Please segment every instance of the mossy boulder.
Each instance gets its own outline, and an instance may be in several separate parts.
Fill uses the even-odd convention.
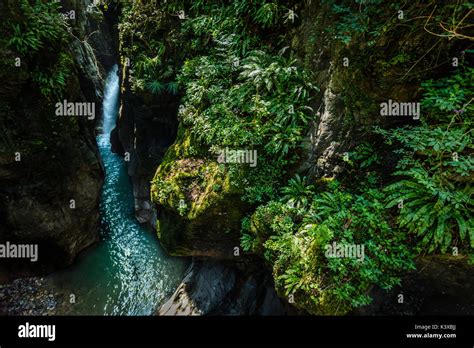
[[[234,258],[238,247],[240,255],[240,225],[245,213],[248,209],[247,204],[241,200],[242,190],[236,186],[228,167],[223,164],[219,164],[216,158],[210,157],[206,149],[196,144],[185,129],[180,128],[176,142],[168,150],[154,177],[151,188],[151,198],[158,208],[158,215],[157,232],[162,244],[170,254],[184,256],[198,256],[228,259]]]

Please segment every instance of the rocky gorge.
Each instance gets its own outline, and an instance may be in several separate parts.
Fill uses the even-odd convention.
[[[41,70],[48,61],[68,61],[69,72],[61,100],[95,103],[97,116],[101,113],[106,73],[118,64],[119,106],[117,122],[110,136],[111,150],[123,158],[132,187],[135,219],[150,233],[155,233],[166,254],[188,260],[189,266],[176,290],[160,293],[160,304],[150,312],[159,315],[281,315],[474,314],[472,244],[462,234],[462,227],[452,223],[450,228],[458,255],[439,249],[427,251],[406,231],[394,225],[398,215],[387,208],[378,219],[379,225],[364,220],[380,205],[378,200],[341,218],[340,226],[313,231],[324,224],[317,212],[326,205],[311,203],[318,190],[338,193],[347,189],[353,197],[331,198],[336,207],[332,216],[344,211],[344,200],[352,206],[371,200],[363,194],[392,184],[400,154],[373,130],[420,125],[414,118],[381,117],[379,105],[387,101],[417,101],[423,98],[425,80],[448,77],[453,56],[468,65],[470,47],[466,40],[442,40],[422,29],[430,10],[443,17],[456,2],[437,10],[421,4],[383,6],[374,0],[357,11],[346,2],[340,8],[332,1],[263,1],[253,6],[236,1],[211,8],[201,2],[191,5],[181,1],[128,3],[63,0],[60,12],[75,14],[61,40],[52,34],[54,51],[43,46],[28,51],[19,68],[12,67],[19,49],[9,44],[0,57],[2,80],[7,81],[0,90],[2,122],[5,134],[0,152],[1,213],[0,240],[39,244],[40,263],[18,267],[16,262],[0,264],[0,299],[8,305],[0,310],[9,314],[53,314],[69,312],[64,293],[58,292],[53,282],[39,278],[12,279],[47,273],[70,266],[99,241],[101,191],[104,181],[104,166],[94,137],[102,131],[102,118],[52,121],[54,97],[43,94],[31,71]],[[351,281],[349,275],[329,277],[341,265],[328,266],[320,257],[322,246],[330,239],[384,246],[366,250],[372,268],[362,270],[357,264],[346,265],[360,278]],[[226,147],[258,153],[256,169],[236,163],[221,163],[215,152]],[[29,15],[24,2],[0,4],[0,14],[28,28]],[[36,308],[29,300],[15,308],[25,293],[42,298]],[[285,189],[293,180],[298,196],[288,201]],[[449,178],[462,185],[471,181],[472,173]],[[472,149],[458,147],[456,151],[464,158]],[[333,181],[342,182],[335,191],[329,191]],[[21,166],[12,154],[21,153]],[[410,22],[400,20],[400,9]],[[417,149],[420,158],[430,155]],[[361,168],[354,163],[366,160]],[[338,284],[350,284],[341,290]]]

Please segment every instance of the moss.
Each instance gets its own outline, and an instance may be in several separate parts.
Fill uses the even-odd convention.
[[[240,228],[240,222],[248,208],[241,198],[242,192],[232,184],[233,180],[230,170],[217,163],[216,158],[206,158],[202,154],[209,154],[206,148],[198,145],[184,128],[180,127],[177,140],[168,150],[153,179],[151,187],[151,199],[159,208],[159,217],[157,227],[158,236],[164,246],[173,255],[188,255],[213,256],[232,259],[234,248],[239,246]],[[201,157],[194,157],[197,153]]]
[[[263,245],[264,243],[273,233],[270,226],[271,226],[275,217],[275,211],[279,210],[282,204],[278,202],[270,202],[268,206],[264,206],[258,209],[252,214],[251,219],[250,226],[250,230],[257,238],[259,245]]]

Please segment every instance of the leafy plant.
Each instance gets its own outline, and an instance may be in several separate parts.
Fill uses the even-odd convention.
[[[397,174],[409,176],[408,179],[398,181],[388,186],[387,191],[391,194],[388,198],[388,208],[398,205],[403,206],[400,210],[399,225],[423,238],[421,244],[429,247],[428,251],[432,252],[439,247],[445,253],[453,241],[454,231],[458,231],[461,242],[471,240],[471,247],[474,247],[474,226],[472,216],[474,212],[472,198],[474,191],[470,185],[466,185],[462,190],[453,182],[445,181],[438,175],[431,175],[422,168],[412,168],[408,170],[397,172]]]
[[[22,65],[28,66],[30,77],[43,96],[50,102],[61,97],[66,87],[68,79],[71,73],[72,59],[71,54],[66,51],[68,40],[67,28],[68,24],[60,15],[60,4],[56,2],[50,2],[21,0],[12,5],[17,15],[13,16],[0,24],[1,32],[8,34],[6,38],[1,39],[8,48],[17,52],[16,55],[22,59]]]
[[[241,243],[240,243],[244,251],[249,252],[254,251],[257,249],[258,243],[255,237],[250,234],[244,233],[241,236]]]
[[[302,219],[294,214],[289,214],[286,205],[280,206],[279,211],[271,204],[258,210],[271,209],[273,220],[270,224],[271,234],[264,242],[265,254],[268,261],[272,264],[277,290],[286,296],[293,295],[296,305],[304,308],[315,314],[344,314],[356,307],[370,303],[367,291],[372,284],[377,284],[387,290],[399,283],[398,273],[414,268],[413,258],[416,253],[409,244],[404,234],[397,231],[390,223],[384,205],[385,196],[383,192],[373,189],[361,194],[354,194],[340,190],[336,184],[330,189],[314,196],[312,203],[305,211]],[[364,245],[364,253],[362,261],[349,257],[330,257],[326,255],[327,246],[335,242],[341,244]],[[267,220],[260,222],[255,215],[254,226],[263,226],[268,224]],[[261,211],[259,219],[268,216]],[[282,228],[283,220],[288,228]]]
[[[277,23],[279,19],[279,4],[272,2],[266,3],[261,6],[258,9],[255,14],[254,21],[261,25],[262,27],[267,28],[271,27]]]
[[[473,78],[473,68],[461,69],[453,75],[436,81],[429,80],[421,86],[425,89],[424,97],[421,102],[424,107],[425,119],[419,127],[405,127],[387,131],[377,129],[376,131],[385,136],[389,144],[401,144],[402,146],[397,152],[400,156],[398,171],[393,174],[402,178],[387,187],[388,196],[387,207],[404,206],[399,211],[399,226],[420,237],[420,242],[429,252],[440,251],[445,253],[452,244],[474,247],[474,225],[472,216],[474,211],[472,183],[470,179],[474,170],[472,122]]]
[[[32,79],[38,84],[41,94],[50,100],[59,99],[67,86],[67,81],[71,73],[71,68],[73,63],[72,59],[68,53],[60,53],[56,65],[50,69],[47,70],[43,69],[37,69]]]
[[[281,190],[283,195],[282,200],[291,206],[298,208],[306,207],[311,196],[313,192],[314,186],[307,183],[307,178],[305,177],[301,178],[297,173],[294,178],[293,178],[288,181],[288,185]]]
[[[158,81],[151,81],[147,83],[146,87],[154,94],[160,94],[167,89],[165,84]]]
[[[359,163],[359,168],[362,169],[370,167],[371,165],[380,163],[380,158],[378,154],[370,143],[366,142],[363,142],[357,146],[350,154],[350,158],[355,161]]]
[[[37,37],[34,32],[30,31],[24,32],[20,29],[20,24],[12,24],[13,32],[13,36],[9,40],[7,46],[12,47],[20,53],[25,54],[30,51],[31,52],[37,51],[42,45],[41,39]]]

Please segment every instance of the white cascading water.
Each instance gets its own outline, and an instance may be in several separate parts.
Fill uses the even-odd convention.
[[[101,315],[149,315],[154,314],[158,306],[174,291],[181,280],[187,265],[183,259],[169,257],[160,246],[154,233],[139,224],[135,218],[133,190],[124,160],[111,150],[110,133],[115,126],[118,113],[119,97],[119,81],[116,65],[107,76],[103,104],[103,133],[97,137],[97,143],[105,169],[105,176],[100,204],[101,222],[101,241],[86,253],[68,270],[56,273],[52,278],[55,287],[65,294],[65,298],[69,298],[69,294],[75,294],[76,303],[62,309],[62,314]]]
[[[104,95],[103,106],[103,134],[110,134],[115,125],[117,115],[118,111],[119,93],[119,83],[118,68],[116,64],[109,73],[106,79]]]

